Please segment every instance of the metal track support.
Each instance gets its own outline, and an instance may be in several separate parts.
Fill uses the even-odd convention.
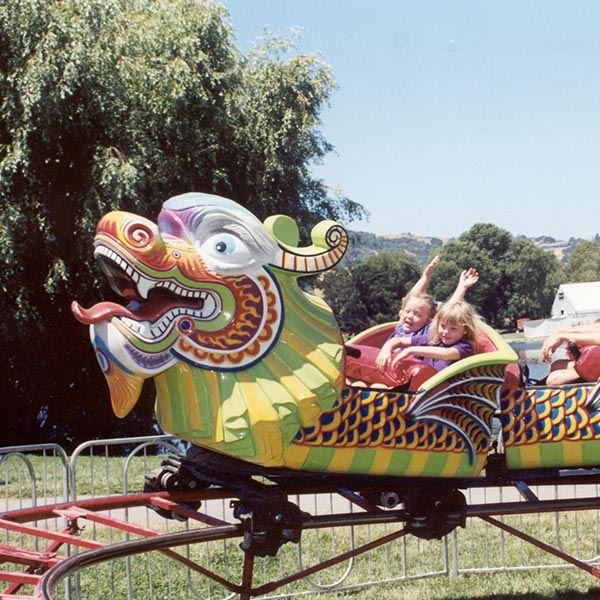
[[[507,524],[492,517],[483,515],[478,517],[485,522],[509,533],[539,548],[544,551],[561,559],[588,573],[597,578],[600,578],[600,569],[597,568],[537,539]]]

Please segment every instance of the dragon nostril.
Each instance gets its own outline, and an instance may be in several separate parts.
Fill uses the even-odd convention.
[[[188,318],[182,318],[177,324],[177,328],[179,332],[183,335],[189,335],[195,330],[194,324],[192,320]]]

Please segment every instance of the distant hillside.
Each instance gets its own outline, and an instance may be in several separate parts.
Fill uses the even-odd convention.
[[[425,264],[430,254],[437,248],[441,247],[447,241],[434,237],[416,236],[409,233],[404,234],[380,236],[370,233],[349,231],[350,245],[346,258],[347,264],[353,264],[368,256],[386,252],[391,253],[404,252],[415,256],[420,265]]]
[[[448,241],[448,239],[415,235],[411,233],[405,233],[381,236],[366,232],[349,231],[350,245],[345,260],[348,266],[359,262],[365,257],[385,252],[404,252],[415,256],[420,265],[424,265],[431,253]],[[540,236],[531,238],[520,235],[516,239],[527,239],[539,247],[551,251],[562,263],[566,263],[572,252],[579,243],[586,240],[571,237],[568,241],[557,240],[549,236]],[[598,233],[593,240],[600,242],[600,237]]]
[[[567,262],[570,256],[578,244],[583,241],[590,241],[585,239],[572,237],[567,241],[561,241],[549,236],[540,236],[532,238],[529,238],[525,236],[515,236],[519,239],[527,239],[537,245],[539,247],[551,251],[563,264]],[[600,235],[596,234],[592,241],[600,242]]]

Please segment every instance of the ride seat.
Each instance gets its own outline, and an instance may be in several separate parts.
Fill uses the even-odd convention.
[[[586,382],[592,382],[600,380],[600,345],[590,345],[588,346],[581,346],[580,349],[581,354],[575,363],[575,369],[578,375]]]
[[[476,335],[476,340],[474,348],[474,354],[479,354],[483,353],[496,351],[498,349],[494,343],[486,333],[479,329],[478,328]]]
[[[348,369],[349,374],[353,373],[355,377],[347,376],[346,383],[355,387],[362,387],[380,389],[390,389],[406,391],[417,391],[423,383],[438,372],[433,367],[412,359],[408,359],[405,366],[398,371],[402,374],[393,385],[373,370],[361,369],[357,372],[352,369]],[[361,353],[368,353],[371,358],[368,362],[374,361],[374,357],[381,347],[394,331],[396,323],[386,323],[363,332],[352,339],[346,347],[346,361],[360,358]],[[473,354],[477,354],[496,351],[497,347],[487,334],[483,330],[478,330]],[[364,376],[357,379],[358,375]]]
[[[429,365],[425,364],[413,364],[406,368],[408,380],[408,391],[417,391],[422,385],[426,381],[437,373],[436,369]]]

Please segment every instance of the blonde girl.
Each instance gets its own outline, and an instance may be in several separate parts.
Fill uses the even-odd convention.
[[[452,363],[473,353],[476,339],[476,314],[472,306],[464,300],[449,301],[440,306],[433,320],[429,331],[415,335],[396,338],[402,350],[394,355],[393,359],[383,365],[383,369],[388,368],[394,369],[402,359],[409,357],[416,357],[437,370],[441,370]]]
[[[380,370],[384,370],[390,363],[394,356],[394,352],[403,346],[400,340],[404,337],[417,334],[426,334],[436,313],[436,304],[431,296],[425,292],[434,270],[440,261],[437,255],[427,266],[419,280],[408,294],[403,298],[399,313],[399,321],[393,333],[383,346],[375,359],[375,366]],[[473,267],[461,272],[457,286],[452,296],[448,302],[462,301],[466,293],[479,279],[479,274]]]

